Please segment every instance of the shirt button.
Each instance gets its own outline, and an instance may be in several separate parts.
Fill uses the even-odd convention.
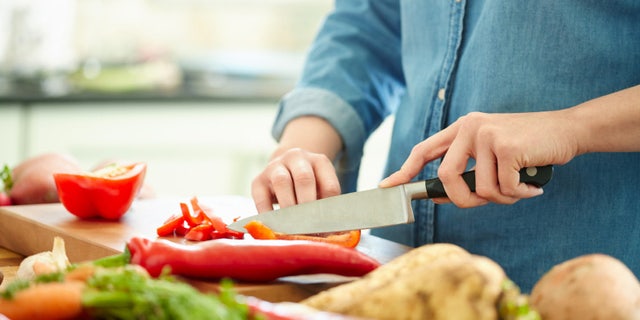
[[[445,97],[445,90],[446,89],[442,88],[438,90],[437,96],[439,100],[443,101]]]

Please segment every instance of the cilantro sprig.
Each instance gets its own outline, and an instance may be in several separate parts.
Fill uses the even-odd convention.
[[[1,191],[8,193],[11,189],[13,186],[13,181],[10,167],[6,164],[5,163],[0,173],[0,180],[2,183],[3,187]]]

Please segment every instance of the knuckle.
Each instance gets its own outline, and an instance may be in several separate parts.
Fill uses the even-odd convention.
[[[287,186],[291,184],[291,178],[287,171],[281,170],[274,170],[271,174],[269,179],[274,187]]]
[[[252,192],[255,192],[255,190],[261,189],[264,184],[262,177],[262,175],[259,175],[252,180],[251,185]]]
[[[308,156],[312,162],[321,162],[327,164],[331,164],[332,162],[325,154],[317,153],[311,153],[313,154],[309,154]]]
[[[456,178],[458,174],[453,170],[444,165],[441,165],[438,169],[437,174],[440,179],[443,183],[451,181]]]
[[[321,191],[321,197],[323,198],[331,196],[339,195],[341,192],[341,188],[339,183],[335,182],[336,183],[329,183],[325,185]]]
[[[476,187],[475,192],[478,196],[482,198],[489,199],[495,198],[496,195],[494,191],[490,188],[484,185],[478,184]]]
[[[517,190],[518,192],[517,188],[509,187],[501,185],[500,188],[500,193],[506,197],[513,198],[517,197],[518,193]]]
[[[313,171],[306,169],[302,169],[300,170],[294,171],[293,178],[296,183],[296,184],[307,185],[311,185],[315,184],[315,176]]]

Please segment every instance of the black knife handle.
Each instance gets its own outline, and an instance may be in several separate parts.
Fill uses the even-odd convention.
[[[550,164],[546,166],[530,167],[524,168],[520,170],[520,181],[537,187],[541,187],[548,183],[552,177],[553,172],[553,168]],[[425,180],[425,185],[427,192],[428,198],[434,198],[447,197],[447,196],[442,183],[439,178],[432,178],[434,179]],[[472,192],[475,192],[475,172],[474,170],[468,171],[462,174],[463,179],[466,183]]]

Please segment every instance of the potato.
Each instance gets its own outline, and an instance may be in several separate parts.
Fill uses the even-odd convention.
[[[640,285],[638,280],[625,264],[613,257],[602,254],[589,254],[569,260],[555,266],[539,279],[533,288],[530,297],[532,306],[538,311],[544,320],[574,319],[607,320],[628,319],[640,319]]]
[[[53,173],[60,172],[68,172],[70,173],[81,172],[81,168],[75,159],[68,155],[56,153],[46,153],[27,159],[12,169],[13,186],[9,194],[13,205],[43,203],[50,203],[59,202],[57,191],[53,177]]]
[[[362,293],[377,290],[387,285],[403,274],[412,273],[415,268],[429,264],[438,260],[455,258],[461,256],[466,257],[471,255],[468,252],[460,247],[450,244],[428,244],[412,250],[395,259],[371,272],[362,279],[344,284],[319,293],[302,301],[302,303],[314,308],[327,311],[340,313],[351,304],[359,299]]]
[[[359,280],[333,288],[302,301],[303,304],[322,310],[353,316],[378,319],[498,319],[497,305],[503,283],[507,278],[502,268],[488,258],[472,255],[461,248],[450,244],[433,244],[419,247],[381,267]]]

